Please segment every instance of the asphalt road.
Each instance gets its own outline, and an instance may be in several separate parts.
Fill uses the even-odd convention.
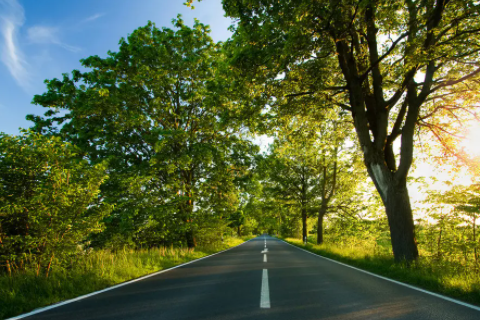
[[[387,281],[313,255],[268,236],[261,236],[228,251],[116,289],[102,293],[25,318],[31,320],[49,319],[86,320],[100,319],[104,320],[141,319],[220,319],[224,320],[259,319],[295,320],[300,319],[370,319],[480,319],[480,311]]]

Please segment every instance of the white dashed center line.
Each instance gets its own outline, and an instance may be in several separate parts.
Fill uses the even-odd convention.
[[[270,299],[269,292],[268,275],[268,271],[267,269],[263,269],[262,282],[261,289],[260,308],[270,308]]]

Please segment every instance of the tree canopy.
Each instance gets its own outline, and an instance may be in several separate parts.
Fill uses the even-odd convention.
[[[112,227],[124,229],[126,236],[139,238],[146,234],[151,235],[150,244],[168,239],[175,241],[181,233],[189,246],[195,246],[194,234],[202,218],[210,215],[227,216],[236,206],[234,194],[238,191],[236,181],[240,179],[250,165],[251,155],[257,148],[239,133],[240,125],[231,121],[230,110],[234,109],[229,90],[221,47],[208,36],[209,28],[197,21],[191,29],[179,18],[174,21],[175,30],[167,28],[159,29],[152,23],[136,30],[126,39],[121,39],[118,52],[109,52],[107,59],[94,56],[82,60],[83,65],[92,71],[82,72],[75,70],[61,80],[54,79],[47,82],[47,92],[34,98],[35,103],[50,109],[44,118],[34,117],[36,131],[58,134],[81,148],[92,162],[108,160],[111,179],[102,189],[109,202],[121,203],[108,221]]]
[[[419,125],[434,128],[428,121],[437,112],[476,107],[472,103],[478,95],[478,81],[480,69],[477,63],[479,52],[479,4],[474,1],[453,0],[421,1],[353,1],[280,1],[256,0],[245,2],[223,0],[226,14],[237,19],[234,26],[235,34],[231,42],[230,60],[247,74],[268,83],[277,82],[283,78],[297,84],[287,96],[294,98],[306,95],[321,95],[334,104],[351,113],[367,169],[384,203],[390,226],[394,253],[397,260],[414,260],[418,256],[412,214],[406,184],[407,175],[413,160],[414,134]],[[396,150],[393,143],[400,140],[400,148]]]

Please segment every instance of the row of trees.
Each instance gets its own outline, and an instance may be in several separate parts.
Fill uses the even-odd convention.
[[[307,239],[307,217],[313,216],[317,217],[317,243],[321,244],[323,240],[323,221],[328,212],[351,212],[356,206],[352,204],[357,200],[355,196],[356,190],[364,177],[356,154],[357,149],[352,136],[353,132],[344,112],[332,108],[324,111],[316,118],[312,116],[303,116],[287,117],[282,124],[276,135],[269,154],[259,161],[259,167],[264,174],[262,178],[265,190],[278,205],[294,207],[300,209],[302,224],[302,238]]]
[[[60,79],[47,80],[47,92],[34,97],[33,102],[49,109],[44,117],[28,116],[35,123],[31,131],[17,137],[1,135],[0,164],[0,259],[8,272],[14,267],[20,269],[32,259],[48,275],[54,256],[61,260],[61,254],[76,254],[86,246],[156,246],[173,244],[195,247],[198,242],[220,241],[229,224],[233,223],[229,216],[237,211],[240,191],[248,184],[249,170],[258,147],[244,137],[242,125],[236,114],[235,97],[238,93],[228,79],[229,71],[225,64],[222,48],[208,36],[208,27],[197,21],[191,29],[180,18],[174,21],[175,30],[167,28],[159,29],[152,23],[136,30],[126,39],[120,40],[119,52],[110,52],[106,58],[95,56],[82,60],[85,72],[76,70]]]
[[[174,22],[174,29],[156,27],[151,22],[120,41],[118,52],[109,52],[105,59],[95,55],[81,61],[87,71],[75,70],[59,79],[48,80],[46,93],[34,97],[33,103],[48,109],[44,116],[27,116],[35,125],[20,137],[0,136],[0,258],[7,272],[31,262],[48,273],[56,257],[80,252],[87,246],[154,246],[172,244],[194,247],[197,243],[220,239],[229,226],[238,233],[261,232],[291,234],[297,231],[299,217],[303,239],[308,236],[307,218],[316,217],[317,243],[323,243],[323,220],[329,214],[351,216],[365,209],[362,203],[368,203],[364,190],[366,174],[370,176],[386,211],[395,259],[411,261],[418,257],[413,216],[407,189],[407,179],[414,155],[415,133],[429,128],[437,138],[442,138],[441,115],[462,111],[469,115],[478,92],[480,39],[479,5],[475,1],[453,0],[391,1],[387,0],[297,1],[254,0],[246,2],[223,0],[224,10],[235,20],[233,37],[225,43],[215,43],[209,36],[208,27],[196,21],[191,29],[179,17]],[[270,151],[262,155],[246,134],[266,134],[274,138]]]
[[[254,79],[287,105],[298,105],[307,96],[328,102],[329,106],[339,106],[351,115],[365,165],[386,209],[395,259],[411,261],[418,257],[413,215],[407,188],[407,177],[413,161],[415,134],[420,128],[428,128],[440,139],[445,130],[437,120],[439,114],[454,114],[460,110],[470,111],[478,102],[480,68],[478,64],[480,41],[480,6],[477,1],[454,0],[418,0],[392,1],[388,0],[288,1],[252,0],[247,3],[233,0],[222,0],[227,15],[235,19],[233,38],[229,41],[230,49],[229,61],[241,69],[246,77]],[[395,141],[401,142],[397,149]]]

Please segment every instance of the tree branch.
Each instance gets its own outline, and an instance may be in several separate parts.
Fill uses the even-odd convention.
[[[471,73],[463,77],[456,80],[450,80],[443,83],[431,89],[429,93],[435,92],[437,90],[441,88],[454,85],[465,81],[471,78],[480,73],[480,68],[477,69]]]
[[[386,53],[385,53],[372,64],[360,77],[361,81],[364,81],[368,74],[370,72],[383,60],[393,51],[398,43],[404,38],[408,35],[408,33],[404,33],[392,43],[392,45]]]

